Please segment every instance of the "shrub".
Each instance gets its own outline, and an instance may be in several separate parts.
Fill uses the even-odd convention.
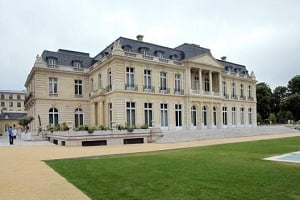
[[[65,121],[64,123],[62,123],[61,127],[60,125],[60,130],[63,131],[68,131],[69,129],[69,128],[66,123]]]

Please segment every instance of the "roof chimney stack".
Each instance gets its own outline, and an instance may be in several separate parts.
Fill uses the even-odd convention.
[[[143,41],[143,37],[145,36],[142,35],[137,35],[136,37],[138,41]]]
[[[226,61],[227,57],[226,56],[222,56],[221,59],[221,60]]]

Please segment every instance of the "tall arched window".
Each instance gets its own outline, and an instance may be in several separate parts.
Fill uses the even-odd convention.
[[[203,117],[203,122],[204,126],[207,126],[207,110],[206,106],[203,106],[202,111],[203,116],[202,114]]]
[[[197,115],[196,108],[197,107],[193,106],[191,108],[191,120],[192,126],[196,126]]]
[[[81,108],[79,108],[75,109],[75,113],[74,111],[75,117],[75,127],[77,127],[83,125],[83,112]]]
[[[54,108],[50,108],[49,111],[49,123],[50,125],[54,125],[54,126],[58,125],[58,111],[57,109],[53,107]]]
[[[216,126],[217,126],[217,111],[216,107],[213,107],[213,125]]]

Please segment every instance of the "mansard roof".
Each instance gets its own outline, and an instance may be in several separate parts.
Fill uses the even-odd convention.
[[[147,55],[153,56],[157,56],[157,53],[160,52],[163,56],[164,58],[177,60],[179,61],[184,59],[184,55],[182,51],[158,45],[137,40],[130,39],[128,38],[120,37],[112,43],[97,55],[95,56],[95,60],[99,60],[100,59],[111,52],[113,47],[113,43],[116,41],[119,41],[122,48],[122,49],[136,53],[143,53],[142,50],[146,50],[147,51]]]
[[[246,66],[230,62],[229,62],[225,60],[218,60],[218,62],[219,62],[224,66],[224,70],[229,72],[238,73],[245,75],[248,75],[248,69],[247,71]]]
[[[204,48],[199,45],[193,44],[185,43],[175,48],[177,50],[179,50],[183,52],[185,59],[187,59],[204,54],[209,54],[211,55],[210,49]]]
[[[43,60],[47,61],[48,58],[54,58],[57,60],[57,64],[60,65],[72,66],[72,65],[74,61],[78,61],[82,63],[82,68],[89,68],[93,63],[93,58],[90,57],[88,53],[73,51],[61,49],[60,48],[57,52],[49,51],[47,50],[43,51],[42,56]]]
[[[74,61],[80,61],[82,64],[82,68],[89,68],[93,64],[111,53],[113,48],[113,44],[117,41],[119,42],[123,50],[130,51],[136,53],[145,53],[151,56],[162,56],[163,58],[170,59],[178,61],[182,61],[193,57],[201,55],[208,54],[212,56],[210,49],[205,48],[200,46],[201,45],[185,43],[174,48],[171,48],[145,42],[141,40],[135,40],[123,37],[120,37],[113,42],[93,58],[87,53],[60,49],[56,52],[46,50],[42,53],[42,57],[46,62],[48,58],[53,58],[57,59],[57,64],[60,65],[72,66]],[[224,66],[224,70],[231,72],[239,73],[244,74],[249,74],[245,66],[233,63],[223,60],[217,60]]]

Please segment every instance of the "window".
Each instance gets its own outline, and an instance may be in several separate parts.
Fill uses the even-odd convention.
[[[161,104],[161,127],[168,127],[168,113],[167,108],[168,110],[168,105],[166,104]]]
[[[181,93],[181,75],[179,74],[175,74],[175,93]]]
[[[132,51],[132,47],[129,45],[125,45],[123,48],[124,51],[131,52]]]
[[[112,119],[113,121],[112,115],[113,117],[112,108],[112,103],[109,103],[108,106],[108,111],[109,109],[108,115],[109,123],[109,127],[112,128],[112,121],[113,123]]]
[[[248,119],[249,125],[252,125],[252,109],[250,108],[248,108]]]
[[[232,107],[232,125],[236,125],[236,107]]]
[[[83,66],[82,65],[81,61],[73,61],[73,66],[75,69],[79,69]]]
[[[49,94],[52,95],[56,95],[57,93],[57,78],[50,77],[49,80]]]
[[[151,70],[144,70],[144,90],[149,91],[151,91],[151,86],[152,88],[151,83]]]
[[[140,49],[140,53],[144,55],[149,55],[149,49],[146,47],[141,47]]]
[[[197,116],[196,108],[197,107],[193,106],[191,108],[191,120],[192,126],[196,126]]]
[[[207,126],[207,107],[205,106],[203,106],[202,110],[203,124],[205,126]]]
[[[135,103],[133,102],[126,102],[126,106],[127,120],[127,126],[130,127],[134,127],[135,125]]]
[[[49,111],[49,123],[50,125],[54,125],[54,126],[58,125],[58,111],[57,109],[53,107],[54,108],[50,108]]]
[[[145,125],[149,126],[147,127],[152,127],[152,103],[144,103],[144,107],[145,121]]]
[[[157,57],[162,58],[164,58],[164,52],[162,51],[157,51],[156,53]]]
[[[165,72],[160,72],[160,90],[165,91],[167,90],[167,73]]]
[[[224,97],[225,97],[227,93],[227,88],[226,83],[224,80],[222,83],[222,93]]]
[[[252,97],[252,89],[250,84],[248,87],[248,97]]]
[[[226,126],[227,124],[227,107],[223,107],[222,109],[223,119],[223,125]]]
[[[213,125],[216,126],[217,126],[217,111],[216,107],[213,107]]]
[[[102,81],[101,74],[98,74],[98,89],[101,89],[102,87]]]
[[[242,106],[240,109],[240,115],[241,125],[244,125],[244,109]]]
[[[175,104],[175,121],[176,127],[182,127],[182,105],[180,104]]]
[[[210,89],[209,86],[209,78],[207,75],[204,79],[205,83],[204,87],[206,88],[204,88],[207,93]]]
[[[135,88],[134,81],[134,68],[130,67],[127,67],[126,70],[126,89],[131,89],[131,90]]]
[[[83,112],[81,108],[79,108],[75,109],[75,113],[74,111],[75,117],[75,127],[82,126],[83,124]]]
[[[232,83],[232,97],[235,97],[236,95],[235,87],[235,83]]]
[[[107,78],[108,82],[107,91],[111,91],[112,89],[112,78],[111,69],[108,69],[108,80]]]
[[[9,99],[12,100],[13,99],[13,95],[11,94],[9,94]]]
[[[50,58],[52,57],[48,58],[47,57],[47,61],[48,67],[55,68],[57,64],[57,59],[55,58]]]
[[[17,95],[17,100],[21,100],[21,95]]]
[[[5,95],[3,94],[1,94],[1,99],[4,100],[5,99]]]
[[[21,106],[21,102],[17,102],[17,107],[20,108]]]
[[[10,101],[9,103],[9,107],[13,107],[13,102]]]
[[[75,96],[82,96],[83,92],[82,94],[82,80],[75,80]]]
[[[90,80],[91,87],[91,91],[94,91],[95,90],[94,83],[94,79],[92,77]]]
[[[240,86],[240,96],[243,97],[244,97],[244,87],[242,83]]]
[[[195,90],[199,91],[198,90],[200,89],[199,76],[195,76],[194,85]]]
[[[3,100],[1,103],[1,107],[5,107],[5,102]]]

